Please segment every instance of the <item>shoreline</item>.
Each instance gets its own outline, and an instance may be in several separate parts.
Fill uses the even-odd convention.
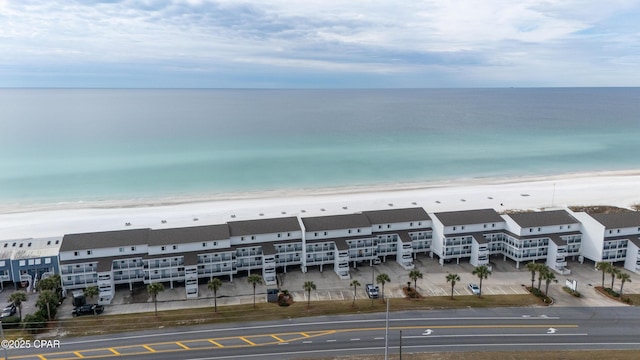
[[[571,179],[579,179],[613,177],[640,177],[640,169],[629,170],[597,171],[568,173],[556,175],[527,175],[511,177],[495,177],[463,178],[433,181],[398,183],[386,183],[371,185],[359,185],[332,187],[285,189],[258,191],[215,193],[211,194],[146,197],[125,199],[87,200],[35,203],[0,203],[0,215],[33,212],[82,209],[111,209],[150,208],[190,204],[272,199],[304,197],[319,197],[345,195],[356,195],[372,193],[386,193],[416,191],[424,191],[436,189],[475,186],[510,185],[524,183],[558,182]]]
[[[536,210],[546,208],[562,208],[567,206],[606,205],[628,208],[635,204],[640,204],[640,170],[625,170],[567,174],[550,176],[482,179],[463,179],[417,184],[386,185],[313,190],[260,192],[215,196],[157,199],[145,203],[138,200],[71,203],[63,203],[52,206],[34,206],[24,209],[7,210],[3,204],[0,208],[0,240],[47,237],[60,237],[66,234],[144,228],[166,228],[211,225],[233,221],[290,216],[315,216],[349,214],[361,211],[411,207],[422,207],[429,213],[488,208],[493,208],[499,212],[511,210]]]

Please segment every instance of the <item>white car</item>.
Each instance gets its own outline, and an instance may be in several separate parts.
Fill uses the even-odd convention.
[[[373,284],[366,284],[366,292],[369,298],[378,298],[379,294],[379,291],[378,286],[374,286]]]
[[[471,283],[468,286],[471,292],[475,295],[480,295],[480,289],[477,284]]]

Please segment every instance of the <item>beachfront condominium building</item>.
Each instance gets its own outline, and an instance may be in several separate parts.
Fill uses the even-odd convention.
[[[502,236],[504,235],[505,221],[494,209],[480,209],[474,210],[445,212],[435,213],[433,217],[433,242],[431,247],[434,254],[438,256],[440,264],[454,260],[459,263],[461,258],[470,258],[469,262],[474,266],[489,265],[490,248],[495,252],[501,251]]]
[[[516,262],[516,267],[520,268],[520,263],[541,260],[545,262],[547,266],[558,273],[566,275],[570,274],[570,270],[566,268],[567,262],[567,257],[575,257],[579,255],[581,246],[582,238],[579,221],[565,210],[515,213],[504,216],[507,230],[503,238],[503,247],[502,252],[504,256]]]
[[[287,267],[302,265],[303,248],[302,231],[297,217],[284,217],[282,218],[275,218],[252,220],[228,222],[230,236],[231,248],[235,257],[235,266],[237,271],[246,271],[249,275],[253,269],[259,271],[266,285],[277,285],[276,267],[282,267],[285,272]]]
[[[58,273],[58,255],[61,242],[61,237],[52,237],[50,238],[34,238],[7,240],[0,242],[0,286],[3,290],[6,283],[13,283],[15,289],[24,288],[29,292],[36,287],[38,281]]]
[[[624,268],[635,273],[640,273],[640,212],[633,212],[629,211],[624,213],[594,214],[589,214],[582,212],[576,212],[572,214],[581,222],[585,239],[581,253],[583,257],[594,262],[607,262],[611,263],[624,262]]]
[[[83,289],[90,286],[97,286],[99,290],[99,304],[109,304],[115,293],[115,285],[120,284],[128,284],[130,291],[135,283],[144,282],[145,276],[144,259],[148,254],[148,241],[149,229],[132,229],[128,230],[73,234],[65,235],[60,246],[59,265],[62,284],[64,294],[73,289]]]

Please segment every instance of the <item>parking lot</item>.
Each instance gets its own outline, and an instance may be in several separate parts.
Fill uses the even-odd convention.
[[[404,298],[403,288],[410,282],[409,273],[390,257],[386,262],[371,267],[366,263],[351,265],[351,280],[340,280],[331,268],[327,266],[322,273],[317,267],[310,268],[306,274],[296,269],[291,269],[286,273],[279,273],[280,289],[286,289],[292,294],[295,301],[307,301],[307,293],[303,289],[304,282],[309,280],[315,283],[317,289],[311,292],[311,301],[340,300],[352,300],[355,295],[350,283],[357,279],[360,284],[355,293],[356,299],[367,299],[365,285],[372,282],[381,273],[386,273],[391,281],[384,286],[384,298]],[[592,287],[601,285],[602,273],[595,270],[592,262],[579,263],[570,261],[568,268],[572,270],[572,274],[567,276],[557,275],[558,283],[551,283],[549,291],[555,302],[553,306],[627,306],[598,294]],[[462,280],[455,285],[454,296],[473,295],[468,286],[469,282],[479,284],[478,278],[472,274],[474,267],[463,259],[459,265],[454,262],[440,266],[437,261],[421,254],[414,262],[415,268],[423,273],[423,278],[417,280],[417,290],[423,296],[450,296],[452,287],[446,280],[446,276],[451,273],[458,274]],[[527,294],[525,287],[531,284],[531,275],[523,263],[520,269],[516,269],[515,263],[496,257],[491,259],[493,273],[482,283],[482,294],[488,295]],[[174,284],[173,290],[165,283],[165,290],[158,295],[158,310],[182,309],[188,307],[213,307],[213,295],[205,284],[200,285],[199,298],[187,300],[183,284]],[[145,287],[141,284],[134,296],[127,290],[119,290],[111,305],[105,306],[105,314],[148,312],[155,309],[150,297],[146,294]],[[253,288],[247,281],[247,273],[234,275],[233,283],[224,278],[222,286],[218,291],[217,306],[251,303],[253,299]],[[576,298],[561,290],[567,279],[576,280],[583,298]],[[631,282],[626,282],[624,287],[625,293],[640,293],[640,274],[631,274]],[[36,311],[35,304],[38,293],[29,293],[27,302],[23,303],[23,316]],[[71,301],[65,301],[58,312],[58,318],[69,318],[73,309]],[[7,304],[10,294],[15,290],[10,286],[0,292],[0,304]],[[256,298],[258,302],[266,301],[266,287],[259,284],[256,290]],[[611,277],[607,274],[604,282],[610,286]],[[620,284],[617,279],[614,288],[618,291]]]

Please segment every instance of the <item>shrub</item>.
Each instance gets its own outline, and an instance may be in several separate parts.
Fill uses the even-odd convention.
[[[527,287],[528,290],[535,296],[542,299],[544,303],[549,304],[553,302],[551,298],[547,296],[540,290],[534,287]]]
[[[37,312],[34,314],[29,314],[24,317],[24,324],[25,328],[31,333],[37,333],[38,331],[46,326],[46,318],[42,316],[41,312]]]
[[[2,319],[2,327],[5,328],[16,328],[20,326],[21,322],[19,317],[17,316],[10,316]]]
[[[577,291],[573,290],[566,286],[564,286],[563,289],[566,292],[574,296],[579,298],[581,297],[581,293]]]
[[[610,288],[605,288],[604,291],[608,294],[613,297],[618,298],[620,297],[620,294],[614,290]]]

